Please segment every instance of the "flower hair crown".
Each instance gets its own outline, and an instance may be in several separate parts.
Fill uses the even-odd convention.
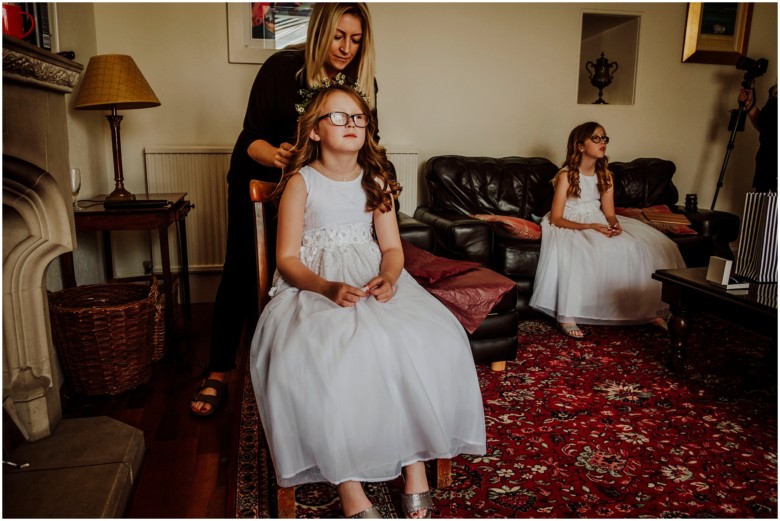
[[[344,73],[339,72],[333,79],[327,78],[321,82],[316,82],[308,89],[302,89],[298,91],[302,98],[302,102],[295,104],[295,108],[299,115],[302,115],[313,98],[321,92],[336,85],[348,87],[353,90],[368,103],[370,103],[368,97],[360,88],[357,82],[347,79]]]

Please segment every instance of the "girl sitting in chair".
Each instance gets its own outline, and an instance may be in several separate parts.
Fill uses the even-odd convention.
[[[431,517],[433,507],[423,461],[465,454],[484,454],[486,446],[482,400],[467,336],[456,318],[402,269],[404,261],[393,203],[401,188],[390,178],[386,156],[374,141],[374,124],[369,107],[357,88],[338,77],[304,96],[310,100],[299,121],[296,147],[276,192],[280,193],[276,275],[269,302],[261,314],[252,343],[250,362],[252,381],[279,485],[284,487],[323,480],[336,484],[344,514],[349,517],[382,517],[363,492],[361,481],[390,481],[403,474],[405,482],[402,504],[406,517]]]

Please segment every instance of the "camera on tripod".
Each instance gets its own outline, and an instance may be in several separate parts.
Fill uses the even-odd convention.
[[[755,78],[762,76],[766,72],[768,65],[768,59],[762,58],[755,60],[745,56],[740,56],[737,60],[736,65],[736,69],[746,71],[743,77],[742,87],[746,89],[753,89]]]
[[[766,72],[768,65],[768,59],[762,58],[755,60],[745,56],[739,56],[736,63],[736,69],[745,71],[741,85],[743,89],[754,90],[755,78],[762,76]],[[742,110],[732,110],[727,130],[732,131],[735,127],[739,132],[744,130],[746,112]],[[744,107],[742,103],[740,108]]]
[[[731,152],[733,150],[737,132],[744,130],[745,120],[747,113],[744,101],[740,101],[738,110],[734,110],[730,111],[730,117],[728,126],[728,130],[731,132],[720,174],[711,206],[711,210],[714,210],[717,198],[722,185]],[[768,60],[764,58],[755,60],[745,56],[739,56],[736,63],[736,69],[745,71],[741,85],[743,89],[750,90],[754,89],[755,78],[759,77],[766,72],[768,65]]]

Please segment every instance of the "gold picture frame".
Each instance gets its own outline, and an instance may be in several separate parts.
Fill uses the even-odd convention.
[[[731,65],[735,65],[739,56],[746,54],[747,50],[754,3],[689,3],[688,8],[682,62]]]

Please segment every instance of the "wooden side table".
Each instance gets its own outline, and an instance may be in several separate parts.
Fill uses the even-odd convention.
[[[110,231],[145,230],[157,230],[160,248],[162,265],[162,277],[166,301],[165,312],[166,331],[173,333],[175,329],[173,308],[175,304],[173,289],[173,277],[170,266],[170,254],[168,236],[168,228],[175,223],[178,230],[181,271],[180,277],[184,315],[188,324],[191,318],[191,311],[187,246],[185,219],[193,205],[185,199],[186,193],[170,193],[166,194],[150,194],[137,197],[143,201],[153,200],[164,201],[160,206],[143,206],[141,201],[138,205],[128,206],[118,209],[106,209],[102,203],[95,203],[74,213],[75,227],[77,231],[99,231],[103,233],[104,262],[105,277],[109,281],[116,280],[114,273]],[[72,287],[76,285],[72,253],[63,255],[64,287]],[[94,196],[94,201],[102,201],[106,195]]]

